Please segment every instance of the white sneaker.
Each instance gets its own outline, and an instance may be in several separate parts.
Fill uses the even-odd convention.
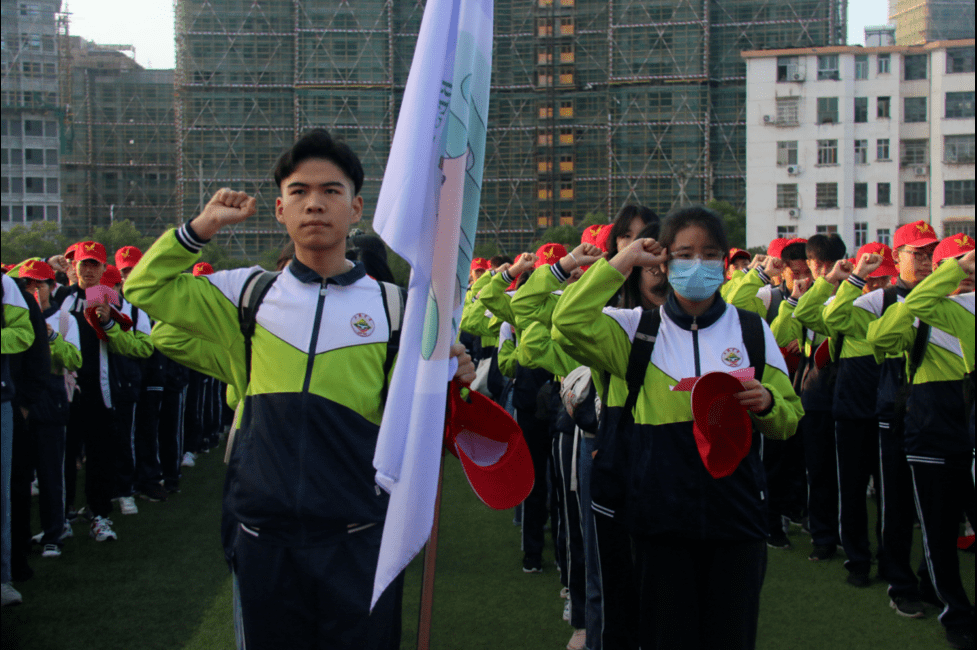
[[[96,515],[91,525],[90,536],[99,542],[105,541],[109,539],[118,540],[117,534],[112,530],[111,526],[113,523],[110,519]]]
[[[64,526],[64,529],[60,537],[60,542],[68,538],[73,537],[73,530],[71,524],[66,522]]]
[[[43,531],[31,537],[31,540],[32,544],[41,544],[44,535]]]
[[[32,482],[31,485],[31,496],[37,496],[40,494],[38,484],[38,479],[35,478]]]
[[[574,631],[573,635],[567,645],[567,650],[586,650],[586,629],[579,629]]]
[[[565,605],[563,615],[562,617],[564,621],[569,622],[571,617],[571,602],[568,596],[565,601]]]
[[[53,558],[60,557],[62,553],[61,548],[56,544],[46,544],[42,552],[42,557],[47,558]]]
[[[123,515],[131,515],[138,514],[138,508],[133,497],[131,496],[119,497],[119,504],[120,510]]]
[[[196,455],[191,452],[185,452],[182,460],[181,465],[185,467],[194,467],[195,463]]]
[[[22,595],[9,583],[3,583],[0,587],[0,596],[2,596],[2,606],[21,604],[23,601]]]

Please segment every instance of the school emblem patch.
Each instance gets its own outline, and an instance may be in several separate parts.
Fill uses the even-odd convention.
[[[358,336],[367,337],[371,335],[375,328],[374,322],[370,316],[364,313],[357,313],[352,318],[350,322],[351,327]]]
[[[741,365],[743,361],[743,357],[739,349],[735,348],[728,348],[722,353],[721,357],[722,361],[728,366],[736,368]]]

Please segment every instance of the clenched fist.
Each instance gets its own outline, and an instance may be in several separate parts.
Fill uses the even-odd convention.
[[[256,213],[256,198],[250,196],[246,193],[224,188],[216,193],[204,208],[200,215],[191,222],[191,226],[196,234],[203,239],[210,239],[223,227],[243,222]]]

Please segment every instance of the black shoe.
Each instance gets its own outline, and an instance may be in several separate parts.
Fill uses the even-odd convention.
[[[78,511],[73,508],[69,508],[71,509],[66,510],[65,517],[66,523],[76,523],[79,517]]]
[[[929,589],[923,588],[920,589],[920,600],[925,603],[929,604],[941,609],[945,607],[944,603],[939,598],[931,586]]]
[[[167,494],[180,494],[180,489],[178,485],[171,485],[173,484],[167,485],[165,483],[163,487]]]
[[[828,560],[835,556],[837,549],[837,545],[815,545],[812,552],[809,556],[808,560],[815,561]]]
[[[768,547],[776,549],[781,549],[786,550],[791,548],[791,545],[785,533],[778,531],[767,538],[766,542]]]
[[[946,633],[948,645],[956,650],[974,650],[975,646],[974,641],[974,636],[972,630],[960,629],[948,629]]]
[[[848,573],[847,581],[850,585],[861,588],[868,587],[871,583],[871,579],[867,573]]]
[[[159,483],[152,483],[139,491],[139,496],[142,498],[151,502],[165,502],[167,499],[167,490],[162,487]]]
[[[895,597],[890,600],[890,607],[896,611],[899,615],[910,618],[923,618],[925,614],[923,603],[919,600],[906,597]]]
[[[536,559],[524,557],[523,562],[523,573],[543,573],[542,563],[540,559]]]

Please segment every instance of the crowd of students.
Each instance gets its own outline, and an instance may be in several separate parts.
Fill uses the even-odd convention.
[[[651,210],[630,205],[610,225],[589,227],[574,250],[546,243],[533,254],[474,260],[461,327],[479,365],[475,387],[490,394],[518,420],[532,455],[537,481],[521,512],[523,571],[541,572],[545,521],[553,521],[556,557],[567,600],[564,618],[575,628],[567,648],[753,648],[766,549],[790,549],[789,526],[800,525],[811,537],[810,561],[826,561],[843,552],[848,584],[859,589],[872,583],[867,493],[874,491],[879,512],[877,579],[888,584],[889,606],[902,617],[924,617],[924,602],[936,605],[951,648],[973,648],[973,609],[960,578],[957,547],[973,549],[974,459],[974,241],[964,233],[939,240],[931,226],[920,221],[899,228],[892,248],[877,242],[863,245],[851,259],[837,234],[773,240],[761,256],[728,247],[719,219],[701,207],[678,210],[661,223]],[[756,433],[725,472],[712,470],[719,456],[704,454],[693,398],[679,384],[717,370],[731,374],[748,367],[753,372],[731,396],[750,412]],[[925,557],[915,572],[910,563],[914,524],[922,527]],[[730,435],[737,435],[735,412],[719,410]]]
[[[930,225],[917,221],[896,231],[894,251],[881,243],[866,244],[851,259],[837,235],[772,241],[764,256],[730,248],[722,219],[702,206],[681,207],[662,221],[648,208],[628,205],[611,224],[587,228],[573,250],[552,242],[514,259],[474,259],[463,311],[456,378],[491,396],[515,417],[529,450],[537,480],[518,510],[524,573],[541,573],[547,521],[551,523],[573,649],[754,648],[768,549],[789,548],[788,527],[796,522],[811,533],[811,561],[827,561],[843,550],[850,586],[871,583],[866,489],[875,486],[880,512],[878,578],[889,584],[889,604],[900,616],[921,617],[924,601],[936,604],[952,648],[973,648],[973,609],[961,582],[957,554],[960,522],[974,520],[974,244],[965,234],[938,240]],[[235,633],[248,647],[398,647],[402,580],[395,580],[371,610],[370,599],[387,500],[374,481],[372,459],[398,341],[405,296],[392,284],[381,241],[349,230],[362,216],[363,168],[350,148],[318,129],[303,136],[276,164],[276,215],[293,240],[273,275],[257,267],[216,273],[198,260],[202,248],[219,230],[253,216],[257,201],[243,192],[221,189],[194,220],[164,234],[145,255],[130,246],[117,251],[113,267],[99,242],[80,242],[60,257],[27,260],[3,274],[3,604],[21,600],[10,581],[26,578],[31,477],[38,482],[42,557],[56,558],[73,529],[77,467],[86,462],[85,512],[95,541],[118,540],[110,516],[137,512],[134,496],[163,501],[179,491],[180,473],[234,421],[240,440],[228,446],[222,541],[234,579]],[[915,520],[922,527],[925,560],[915,573],[909,555]]]
[[[44,559],[58,558],[81,521],[96,542],[119,540],[111,517],[114,510],[123,515],[139,514],[136,497],[159,503],[179,492],[183,467],[193,467],[196,456],[216,447],[229,422],[222,383],[166,358],[150,342],[151,318],[123,298],[125,282],[143,254],[137,247],[126,246],[115,252],[114,265],[109,263],[104,245],[86,240],[47,260],[35,257],[3,269],[3,404],[12,411],[3,428],[3,606],[23,602],[12,582],[29,579],[33,573],[28,560],[35,545]],[[36,495],[41,532],[30,530],[32,495]],[[85,464],[83,496],[77,496],[77,474]],[[208,263],[194,265],[193,276],[214,272]]]

